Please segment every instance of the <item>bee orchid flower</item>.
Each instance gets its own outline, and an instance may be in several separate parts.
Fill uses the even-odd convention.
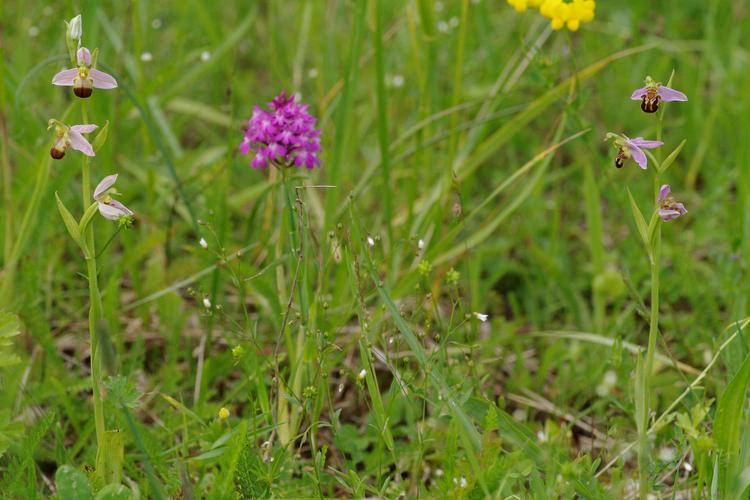
[[[687,96],[683,93],[656,82],[649,76],[645,81],[645,86],[634,91],[631,96],[631,100],[641,100],[641,110],[647,113],[653,113],[657,111],[659,107],[659,102],[686,101],[688,100]]]
[[[114,77],[92,67],[92,59],[90,51],[85,47],[80,47],[76,53],[78,67],[62,70],[53,77],[52,84],[59,86],[72,86],[75,95],[81,98],[87,98],[91,96],[94,88],[103,89],[111,89],[117,87],[117,83]]]
[[[622,168],[626,160],[633,158],[642,169],[647,169],[647,157],[642,149],[651,149],[659,147],[663,145],[663,141],[646,140],[641,137],[631,139],[623,135],[608,133],[605,140],[613,139],[613,144],[618,150],[618,154],[615,160],[615,167]]]
[[[117,179],[118,174],[114,174],[105,177],[96,187],[94,191],[93,197],[98,205],[98,209],[101,215],[107,219],[112,220],[119,221],[125,218],[132,218],[133,212],[122,203],[112,198],[110,191]]]
[[[55,126],[56,139],[54,144],[49,153],[53,159],[60,159],[64,157],[66,151],[69,147],[91,157],[95,156],[92,146],[83,135],[96,130],[99,126],[92,124],[84,124],[68,126],[56,120],[50,119],[48,128]]]
[[[658,216],[664,221],[669,221],[677,218],[687,213],[687,211],[683,204],[675,201],[670,195],[671,188],[667,183],[661,186],[658,198]]]

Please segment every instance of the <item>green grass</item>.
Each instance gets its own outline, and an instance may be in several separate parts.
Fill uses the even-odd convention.
[[[750,14],[744,1],[598,2],[596,19],[576,33],[553,32],[534,10],[519,14],[502,0],[276,0],[272,2],[12,1],[0,3],[0,135],[2,272],[0,276],[0,498],[313,498],[343,497],[470,498],[638,498],[640,485],[658,498],[747,498],[750,473],[750,426],[747,391],[750,380],[750,144],[744,124],[750,119]],[[126,230],[98,216],[92,219],[96,266],[88,265],[70,235],[81,215],[81,154],[70,150],[61,161],[50,161],[48,118],[81,124],[82,102],[49,81],[67,62],[64,21],[82,13],[85,46],[99,48],[99,67],[118,77],[119,89],[94,92],[85,109],[91,122],[109,129],[90,166],[90,190],[103,176],[119,172],[117,198],[136,212],[135,226]],[[246,119],[280,91],[299,92],[322,128],[322,169],[254,170],[237,149]],[[648,240],[655,178],[630,162],[618,171],[607,132],[665,140],[655,158],[671,165],[658,175],[690,212],[661,226],[656,308],[652,311],[652,264],[640,233]],[[665,83],[674,70],[673,85],[691,100],[666,105],[662,127],[628,98],[648,74]],[[105,433],[94,419],[89,326],[101,372]],[[101,302],[89,320],[89,284],[101,291]],[[75,221],[61,219],[56,195]],[[645,355],[652,338],[653,372]],[[633,216],[635,205],[643,214],[643,228]]]

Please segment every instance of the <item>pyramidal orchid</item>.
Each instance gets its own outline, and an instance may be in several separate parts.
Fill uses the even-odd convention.
[[[634,90],[631,96],[631,100],[641,100],[641,110],[647,113],[653,113],[657,111],[659,107],[659,102],[686,101],[688,100],[687,96],[683,93],[656,82],[649,76],[645,80],[645,86],[641,88]]]
[[[55,128],[56,139],[54,144],[49,153],[53,159],[60,159],[64,157],[66,151],[69,147],[91,157],[95,156],[92,146],[83,135],[96,130],[99,126],[92,124],[84,124],[68,126],[54,119],[50,119],[48,123],[48,129],[54,126]]]
[[[270,164],[280,167],[303,166],[310,169],[320,165],[319,153],[321,149],[320,140],[321,131],[316,128],[316,120],[308,111],[308,105],[295,102],[295,96],[288,96],[283,91],[268,104],[270,112],[256,106],[244,132],[244,138],[239,147],[240,151],[246,155],[252,152],[254,156],[251,162],[252,168],[264,168]]]
[[[633,158],[642,170],[647,168],[648,161],[643,149],[651,149],[659,147],[664,144],[662,141],[646,140],[641,137],[631,139],[624,135],[607,133],[605,140],[613,139],[613,145],[619,150],[615,160],[615,167],[622,168],[628,159]]]
[[[114,77],[108,74],[94,68],[96,56],[94,56],[93,65],[91,52],[85,47],[81,47],[76,51],[77,67],[63,70],[58,73],[53,77],[52,84],[59,86],[72,86],[75,95],[81,98],[87,98],[91,96],[94,88],[103,89],[111,89],[117,87],[117,83]]]
[[[92,196],[97,203],[100,214],[107,219],[119,221],[125,218],[129,218],[133,216],[133,212],[122,203],[112,198],[111,191],[112,187],[117,180],[118,174],[114,174],[105,177],[96,187]]]
[[[670,195],[671,188],[667,183],[661,186],[657,202],[659,207],[658,212],[659,217],[664,221],[669,221],[677,218],[687,213],[687,210],[682,203],[676,202]]]

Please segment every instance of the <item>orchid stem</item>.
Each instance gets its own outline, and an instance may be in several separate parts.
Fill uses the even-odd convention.
[[[646,407],[639,428],[639,481],[640,499],[645,500],[649,492],[649,463],[648,422],[651,411],[651,402],[652,376],[659,322],[659,291],[661,240],[661,221],[657,220],[656,230],[650,249],[651,281],[651,295],[649,329],[649,333],[643,377],[645,399],[644,403]],[[660,186],[660,174],[662,157],[660,148],[657,148],[655,155],[657,162],[654,169],[653,185],[655,210],[659,210],[658,201]],[[657,113],[656,134],[656,141],[662,141],[662,127],[664,108]]]
[[[84,236],[84,250],[87,266],[87,272],[90,304],[89,309],[89,318],[91,378],[92,386],[95,424],[97,443],[97,464],[105,463],[105,471],[97,470],[97,474],[102,478],[107,477],[106,457],[100,457],[104,452],[105,426],[103,402],[101,393],[102,375],[102,368],[99,347],[99,338],[97,334],[97,326],[102,314],[102,306],[101,297],[98,285],[98,275],[94,237],[93,224],[88,224]],[[82,162],[82,202],[84,211],[90,206],[91,198],[90,158],[84,154]],[[82,99],[82,124],[88,124],[87,102]]]

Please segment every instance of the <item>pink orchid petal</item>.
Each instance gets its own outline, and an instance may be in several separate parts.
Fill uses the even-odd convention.
[[[645,140],[641,137],[637,137],[637,138],[630,140],[630,144],[643,148],[650,149],[656,148],[664,144],[662,141]]]
[[[107,219],[112,220],[119,220],[122,216],[129,215],[118,208],[104,203],[99,203],[98,208],[101,215]]]
[[[87,67],[91,65],[91,55],[89,50],[84,47],[80,47],[77,52],[77,61],[80,66],[87,66]]]
[[[650,87],[646,86],[641,88],[637,89],[632,93],[631,98],[633,100],[641,100],[643,96],[644,94],[645,96],[647,89]]]
[[[658,90],[658,94],[664,102],[678,101],[688,101],[687,96],[683,93],[665,86],[659,86]]]
[[[93,81],[93,87],[101,89],[110,89],[115,88],[118,86],[115,78],[108,74],[95,69],[91,69],[89,74]]]
[[[661,186],[658,198],[658,201],[661,202],[666,199],[669,194],[671,190],[670,186],[667,184],[665,184]]]
[[[114,199],[109,201],[108,205],[117,209],[122,213],[125,215],[133,215],[133,213],[130,209],[120,202]]]
[[[71,130],[80,133],[88,133],[92,132],[98,128],[98,126],[94,124],[82,124],[78,125],[74,125],[70,127]]]
[[[112,174],[102,179],[95,189],[93,196],[95,200],[99,198],[105,192],[114,185],[117,179],[118,174]]]
[[[631,142],[628,146],[631,156],[642,169],[647,169],[647,159],[645,153],[638,147]]]
[[[676,210],[666,209],[659,209],[658,212],[660,218],[664,221],[669,221],[674,219],[680,216],[681,214],[680,212]]]
[[[686,214],[688,212],[683,203],[676,203],[675,205],[675,209],[682,215]]]
[[[81,152],[88,156],[92,157],[96,155],[95,154],[91,145],[84,137],[82,134],[76,131],[71,128],[68,135],[69,135],[70,144],[72,148]]]
[[[74,86],[74,80],[78,75],[78,69],[74,68],[66,69],[59,72],[53,77],[52,84],[59,86]]]

